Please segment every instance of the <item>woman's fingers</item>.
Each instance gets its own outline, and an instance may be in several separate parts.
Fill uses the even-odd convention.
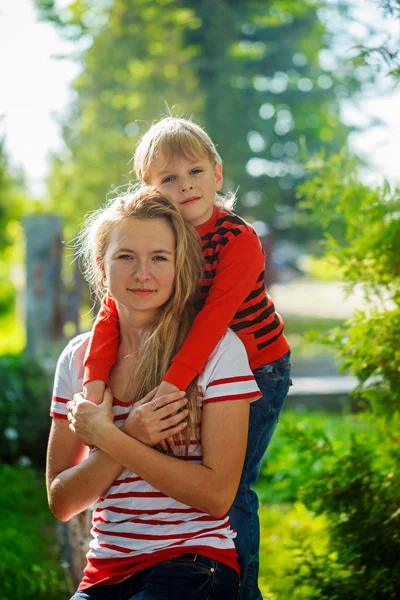
[[[152,399],[151,404],[153,410],[158,410],[168,406],[173,403],[179,401],[183,400],[186,392],[178,390],[180,391],[170,393],[161,397]],[[171,414],[173,412],[173,408],[170,411],[166,410],[165,415]],[[183,406],[184,404],[179,405]]]
[[[160,448],[161,447],[164,452],[168,452],[168,447],[165,440],[161,440],[159,443]]]
[[[162,420],[161,424],[162,426],[162,431],[169,429],[169,428],[174,427],[186,418],[189,412],[187,409],[185,409],[175,414],[168,418]]]
[[[137,402],[136,401],[136,405],[140,405],[150,403],[153,399],[157,392],[158,388],[158,386],[152,390],[143,398]]]
[[[172,451],[176,446],[176,444],[179,438],[179,434],[187,427],[187,422],[184,421],[179,423],[174,427],[169,428],[160,432],[160,435],[168,435],[168,437],[160,441],[158,444],[166,453],[168,450],[168,445]]]
[[[172,415],[176,414],[180,410],[186,405],[188,401],[185,397],[180,397],[179,399],[171,400],[167,403],[163,402],[164,396],[159,399],[155,399],[151,402],[154,412],[157,412],[157,417],[161,419],[165,419]],[[183,394],[183,392],[177,392],[177,394]]]

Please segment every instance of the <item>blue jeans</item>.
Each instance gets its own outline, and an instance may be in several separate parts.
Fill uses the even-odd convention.
[[[249,488],[256,483],[259,475],[264,454],[270,442],[275,429],[291,382],[290,377],[291,364],[289,350],[282,358],[255,370],[254,375],[258,386],[263,395],[260,399],[250,404],[249,431],[245,462],[237,495],[229,513],[231,525],[237,532],[235,544],[241,569],[241,583],[240,600],[263,600],[258,585],[260,530],[258,512],[258,499],[257,494]]]
[[[76,592],[70,600],[222,600],[238,600],[240,584],[238,574],[231,568],[222,563],[198,554],[186,554],[177,558],[169,559],[137,572],[119,584],[108,585],[96,585],[86,590]]]

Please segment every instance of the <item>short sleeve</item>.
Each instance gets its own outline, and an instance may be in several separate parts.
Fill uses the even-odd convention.
[[[67,419],[68,412],[66,406],[67,402],[73,399],[74,394],[82,390],[83,374],[83,366],[84,356],[90,333],[82,334],[71,340],[60,356],[57,364],[54,381],[52,399],[50,411],[50,416],[54,418]]]
[[[259,399],[262,395],[257,385],[253,374],[250,368],[246,351],[244,346],[240,339],[229,329],[212,354],[206,365],[199,382],[203,390],[203,405],[210,403],[231,400],[241,400],[245,399],[252,401]]]
[[[67,419],[68,412],[66,408],[66,403],[73,398],[71,365],[71,357],[68,347],[62,352],[57,364],[54,381],[52,399],[50,413],[51,417],[56,418]]]

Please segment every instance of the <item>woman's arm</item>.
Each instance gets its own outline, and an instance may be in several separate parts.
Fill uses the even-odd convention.
[[[100,450],[88,455],[88,448],[69,428],[69,422],[63,419],[54,419],[49,438],[47,461],[47,487],[49,504],[52,511],[58,519],[65,521],[87,508],[108,490],[110,486],[123,470],[122,466]],[[181,422],[187,414],[187,409],[177,413],[187,402],[182,391],[159,399],[156,405],[151,402],[155,392],[154,390],[140,401],[135,403],[131,412],[123,427],[131,436],[139,438],[146,444],[153,445],[168,436],[183,430],[187,423]],[[112,424],[114,416],[112,412],[112,395],[108,389],[109,403],[99,405],[97,416],[101,414],[104,419]],[[90,411],[86,411],[86,418],[90,418]],[[83,397],[77,393],[74,398]],[[74,405],[73,400],[67,406]]]
[[[66,521],[91,506],[98,498],[102,496],[122,471],[123,467],[101,451],[97,451],[88,455],[88,447],[70,431],[68,421],[60,419],[53,419],[50,434],[47,454],[46,481],[49,506],[56,518],[62,521]]]
[[[196,464],[165,455],[130,437],[116,427],[110,420],[106,420],[99,407],[82,399],[73,406],[71,421],[77,435],[87,443],[97,446],[113,459],[135,473],[162,492],[178,501],[208,513],[217,518],[227,514],[236,494],[243,465],[247,441],[249,402],[238,398],[232,401],[214,402],[203,406],[201,434],[202,438],[203,458],[202,464]],[[103,404],[111,402],[111,395],[106,395]]]

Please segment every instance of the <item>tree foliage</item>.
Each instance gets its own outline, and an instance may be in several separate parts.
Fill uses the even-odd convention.
[[[364,291],[369,309],[358,312],[346,324],[346,328],[335,330],[327,341],[337,347],[345,369],[358,377],[359,384],[355,392],[359,407],[359,418],[373,423],[373,429],[353,434],[349,442],[338,444],[332,441],[323,430],[303,429],[295,425],[286,429],[292,447],[310,463],[310,471],[299,496],[311,510],[325,518],[329,542],[325,550],[317,554],[303,539],[299,556],[290,573],[299,589],[307,590],[295,598],[336,600],[397,600],[400,577],[400,512],[398,504],[400,493],[399,467],[400,463],[400,354],[398,342],[400,335],[400,192],[387,184],[372,190],[359,181],[355,159],[344,153],[324,160],[320,157],[311,163],[314,176],[302,186],[303,205],[311,217],[327,226],[339,219],[346,225],[343,239],[329,235],[326,242],[328,254],[339,267],[346,286]]]
[[[3,250],[12,243],[12,236],[8,226],[10,222],[17,219],[21,214],[21,199],[16,178],[11,172],[6,152],[4,139],[0,139],[0,249]]]
[[[62,10],[52,0],[35,0],[42,15],[60,26],[65,34],[90,43],[88,49],[81,53],[82,72],[73,85],[77,95],[64,122],[65,152],[55,157],[50,185],[50,193],[53,203],[72,222],[103,202],[110,188],[126,183],[130,177],[130,161],[137,139],[153,121],[171,108],[172,113],[192,117],[205,127],[217,145],[223,159],[227,184],[232,189],[239,187],[238,210],[251,218],[267,219],[276,230],[303,224],[296,208],[295,185],[303,178],[304,168],[299,139],[303,136],[310,152],[323,147],[336,150],[345,142],[348,130],[339,120],[339,99],[357,88],[352,69],[339,62],[334,66],[321,66],[321,50],[330,46],[330,33],[318,16],[318,7],[326,3],[281,0],[242,2],[235,0],[200,0],[195,3],[184,0],[118,0],[97,2],[81,0],[63,4]]]

